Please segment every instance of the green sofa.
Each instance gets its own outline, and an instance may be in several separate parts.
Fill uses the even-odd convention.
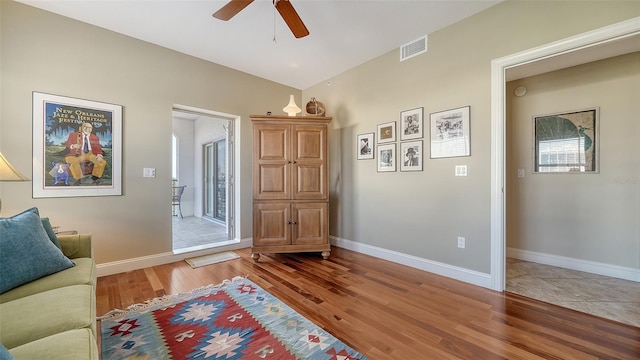
[[[0,350],[0,359],[10,358],[21,359],[75,360],[99,359],[96,337],[96,306],[95,302],[96,270],[93,254],[90,234],[79,234],[75,235],[61,235],[57,237],[63,254],[73,262],[74,266],[29,282],[0,294],[0,342],[5,349]]]

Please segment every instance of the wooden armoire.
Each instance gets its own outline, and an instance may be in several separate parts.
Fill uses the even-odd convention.
[[[327,259],[330,254],[330,246],[328,236],[328,126],[333,118],[312,116],[300,117],[252,115],[253,133],[253,236],[252,257],[256,262],[262,253],[321,252],[323,258]]]

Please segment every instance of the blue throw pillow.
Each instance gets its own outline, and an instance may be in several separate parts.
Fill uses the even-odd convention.
[[[53,228],[50,222],[49,218],[41,218],[42,224],[50,240],[61,250],[61,246]]]
[[[15,359],[9,352],[1,343],[0,345],[0,360],[11,360]]]
[[[51,274],[73,267],[74,265],[48,237],[36,208],[33,208],[9,218],[0,218],[0,294],[26,283]]]

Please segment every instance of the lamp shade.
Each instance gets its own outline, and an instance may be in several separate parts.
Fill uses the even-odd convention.
[[[301,108],[298,107],[295,102],[294,95],[290,95],[290,99],[289,104],[285,107],[282,110],[288,114],[288,116],[296,116],[296,114],[302,112]]]
[[[12,166],[0,152],[0,181],[26,181],[30,179],[23,175]]]

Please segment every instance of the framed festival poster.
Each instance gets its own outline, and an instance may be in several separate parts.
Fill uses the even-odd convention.
[[[470,106],[459,108],[430,114],[430,133],[431,131],[430,154],[430,158],[442,158],[453,157],[470,156]]]
[[[367,159],[374,159],[374,133],[366,133],[357,135],[358,150],[357,157],[358,160]]]
[[[33,91],[33,175],[33,198],[61,197],[102,196],[122,195],[122,180],[121,176],[122,156],[122,106],[106,103],[41,93]]]
[[[423,140],[416,140],[418,141],[404,142],[400,143],[400,150],[401,158],[399,159],[400,163],[400,171],[423,171]]]
[[[385,123],[377,125],[378,139],[379,144],[383,143],[394,142],[396,141],[396,122],[395,121],[391,122]]]
[[[401,112],[400,120],[401,124],[400,139],[402,141],[406,140],[419,139],[423,137],[423,108],[422,107],[418,108],[404,111]]]
[[[396,172],[396,144],[386,144],[384,145],[378,145],[378,172]]]

